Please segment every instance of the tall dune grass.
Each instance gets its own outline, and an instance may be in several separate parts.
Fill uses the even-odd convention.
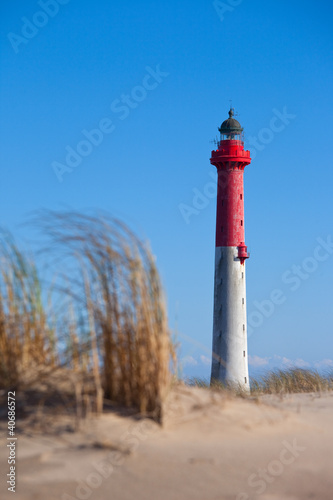
[[[57,356],[54,332],[48,321],[46,310],[43,304],[41,286],[36,266],[33,260],[23,255],[15,244],[10,235],[6,234],[2,239],[0,249],[0,376],[0,388],[16,385],[24,368],[42,364],[53,365],[57,362]]]
[[[170,363],[175,354],[170,337],[163,293],[154,258],[148,247],[141,241],[121,222],[103,214],[93,215],[71,212],[64,213],[48,212],[34,220],[44,236],[43,243],[44,252],[38,258],[48,262],[48,280],[56,274],[56,282],[50,287],[42,287],[35,262],[22,254],[10,238],[2,238],[1,253],[0,307],[0,388],[23,384],[25,368],[32,367],[64,368],[80,374],[89,375],[93,383],[96,399],[96,409],[101,412],[104,399],[136,408],[141,412],[152,412],[160,420],[163,401],[170,382]]]
[[[321,392],[333,390],[333,372],[324,374],[320,374],[316,370],[306,369],[294,368],[284,370],[278,369],[269,371],[258,378],[251,378],[250,383],[250,394],[243,390],[241,386],[237,386],[230,384],[215,381],[211,386],[209,380],[201,378],[191,378],[186,382],[192,386],[222,391],[243,397],[267,394],[284,394],[314,392]]]
[[[282,370],[278,369],[267,373],[258,378],[251,381],[251,394],[288,394],[293,393],[316,392],[327,391],[333,389],[333,373],[329,373],[322,375],[315,370],[295,368],[291,368],[286,370]]]

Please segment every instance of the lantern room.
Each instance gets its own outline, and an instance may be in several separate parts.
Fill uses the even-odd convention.
[[[234,117],[233,119],[234,113],[234,109],[230,107],[229,114],[229,118],[222,123],[221,127],[219,127],[220,137],[220,141],[230,140],[234,140],[243,141],[243,129],[238,121]]]

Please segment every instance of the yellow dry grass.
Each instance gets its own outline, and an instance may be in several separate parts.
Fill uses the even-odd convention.
[[[164,296],[154,258],[148,247],[141,241],[121,222],[103,214],[91,215],[74,212],[48,212],[34,220],[45,237],[43,259],[48,261],[47,279],[40,280],[35,262],[18,249],[11,237],[3,236],[1,242],[0,318],[0,388],[24,386],[25,371],[35,369],[37,375],[41,368],[47,368],[49,373],[62,367],[80,375],[88,375],[93,382],[96,412],[101,412],[105,400],[136,408],[143,413],[152,413],[159,421],[162,417],[162,404],[171,381],[170,363],[174,355],[167,319]],[[55,282],[50,287],[43,283],[51,280],[49,275],[56,276]]]
[[[324,392],[333,389],[333,373],[320,374],[316,370],[296,368],[297,367],[284,370],[278,369],[269,371],[258,378],[252,378],[250,381],[250,393],[243,390],[241,386],[216,381],[211,385],[206,379],[194,378],[188,380],[189,385],[221,391],[243,397],[266,394],[279,394],[281,395],[293,393],[320,392]]]

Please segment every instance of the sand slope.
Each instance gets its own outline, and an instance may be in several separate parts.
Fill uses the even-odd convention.
[[[266,396],[250,400],[230,397],[203,389],[180,386],[169,395],[164,427],[160,428],[155,422],[108,414],[85,422],[83,428],[77,433],[61,431],[54,432],[50,423],[49,434],[28,431],[21,423],[23,433],[18,438],[17,500],[89,499],[140,500],[253,500],[308,499],[333,500],[333,394],[301,394],[283,397]],[[2,438],[0,452],[2,479],[0,498],[15,498],[7,492],[3,479],[8,470],[6,443]]]

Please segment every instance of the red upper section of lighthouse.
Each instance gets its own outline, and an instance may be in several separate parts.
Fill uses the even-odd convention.
[[[243,141],[239,140],[221,140],[219,144],[218,150],[212,151],[212,155],[210,160],[212,164],[218,168],[225,168],[229,167],[228,162],[238,162],[238,168],[244,169],[251,161],[250,155],[250,151],[244,149],[244,145]]]
[[[247,256],[244,234],[244,200],[243,177],[244,167],[251,163],[250,152],[244,149],[244,144],[242,138],[242,129],[238,121],[233,118],[233,110],[229,110],[229,119],[223,122],[219,130],[221,134],[221,138],[216,151],[212,151],[211,163],[217,167],[218,173],[217,208],[216,231],[216,246],[238,246],[242,263]]]

